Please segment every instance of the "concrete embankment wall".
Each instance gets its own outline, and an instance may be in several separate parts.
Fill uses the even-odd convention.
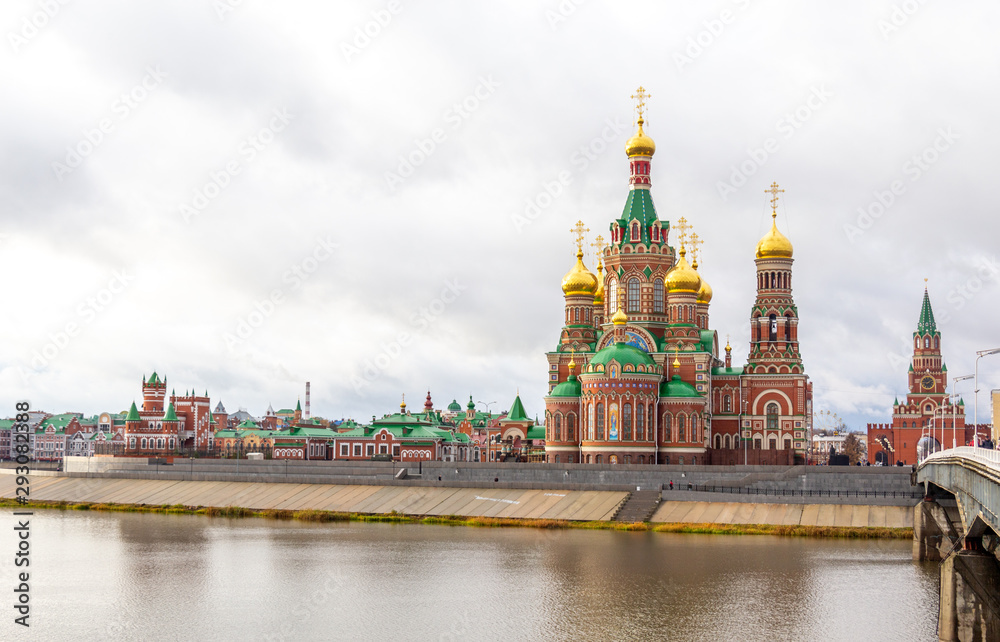
[[[441,516],[448,515],[584,521],[611,519],[629,493],[618,491],[570,491],[405,487],[279,483],[221,482],[30,476],[30,499],[37,501],[66,501],[71,502],[228,507],[235,506],[253,509],[316,510],[378,514],[396,512],[409,515]],[[0,478],[0,496],[10,498],[15,495],[15,477],[3,474]]]
[[[896,495],[898,504],[912,504],[920,490],[911,486],[909,469],[894,467],[866,467],[748,466],[744,467],[547,464],[509,464],[428,462],[406,466],[408,479],[397,479],[396,475],[404,466],[394,462],[290,461],[204,460],[174,460],[173,465],[149,465],[145,459],[68,457],[66,461],[67,475],[206,481],[251,481],[268,482],[511,489],[616,490],[629,491],[638,489],[667,488],[672,480],[677,490],[710,485],[717,491],[755,495],[784,493],[816,498],[816,502],[840,503],[845,501],[835,496],[830,500],[817,498],[819,494],[862,495],[856,503],[868,503],[863,495]]]
[[[913,528],[913,506],[881,506],[846,504],[800,504],[705,501],[664,501],[649,521],[656,523],[681,523],[803,525],[801,526],[872,528],[876,527]]]

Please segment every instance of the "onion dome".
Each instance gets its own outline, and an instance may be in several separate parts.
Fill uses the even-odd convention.
[[[789,239],[782,234],[776,227],[776,212],[772,212],[772,229],[758,242],[756,250],[756,258],[792,258],[793,254],[793,247]]]
[[[563,277],[562,286],[563,291],[566,296],[575,295],[594,295],[598,286],[598,281],[596,276],[586,268],[582,260],[583,254],[582,249],[578,249],[577,255],[577,261],[573,268]]]
[[[594,294],[594,305],[603,305],[604,301],[604,289],[603,270],[603,266],[599,259],[599,262],[597,268],[597,281],[598,283],[597,288]]]
[[[668,292],[682,292],[699,293],[702,284],[702,280],[698,274],[688,263],[686,259],[686,250],[683,245],[680,250],[680,257],[678,262],[674,267],[667,275],[665,285]]]
[[[628,157],[639,156],[652,156],[655,152],[655,142],[643,132],[644,119],[640,116],[638,120],[638,130],[636,134],[627,141],[625,150]]]
[[[626,313],[625,313],[622,305],[619,305],[618,309],[612,317],[612,323],[617,326],[618,325],[624,325],[628,323],[628,318]]]
[[[708,304],[711,302],[713,295],[713,291],[711,287],[703,277],[701,279],[701,285],[698,291],[696,303],[703,304]],[[696,271],[698,270],[698,265],[696,258],[691,267]]]

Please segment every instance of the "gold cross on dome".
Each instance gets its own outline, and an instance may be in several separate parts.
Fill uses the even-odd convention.
[[[674,227],[677,231],[679,244],[683,247],[686,243],[688,232],[691,228],[685,217],[680,217]]]
[[[651,97],[642,86],[639,86],[635,94],[629,96],[636,101],[635,107],[637,111],[639,119],[643,119],[646,98],[647,99]]]
[[[689,242],[692,247],[691,249],[692,255],[692,260],[693,264],[697,264],[700,251],[700,247],[704,241],[695,233],[691,233]]]
[[[784,192],[784,189],[779,189],[777,182],[773,182],[769,189],[763,190],[767,193],[770,193],[772,195],[771,202],[773,212],[776,212],[776,207],[778,200],[778,194]]]
[[[595,252],[598,262],[602,260],[603,251],[605,247],[605,241],[602,235],[597,235],[591,245]]]
[[[581,219],[569,230],[577,236],[578,251],[582,251],[583,241],[585,233],[590,231],[588,227],[586,229]]]

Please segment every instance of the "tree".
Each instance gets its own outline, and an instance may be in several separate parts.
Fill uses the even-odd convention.
[[[848,433],[843,444],[843,454],[848,456],[851,465],[855,465],[862,459],[864,452],[863,445],[856,433]]]

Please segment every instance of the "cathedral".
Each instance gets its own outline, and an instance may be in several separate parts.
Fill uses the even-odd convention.
[[[552,463],[672,464],[804,464],[812,411],[812,387],[802,364],[798,340],[798,314],[792,295],[793,245],[776,227],[779,186],[771,184],[772,228],[755,246],[757,296],[750,314],[751,336],[747,365],[733,367],[729,342],[720,358],[719,339],[708,318],[714,292],[699,270],[698,252],[701,241],[683,216],[672,223],[658,217],[651,194],[651,163],[656,144],[643,130],[646,93],[641,86],[637,91],[637,132],[625,144],[629,167],[629,187],[623,211],[609,223],[609,244],[599,235],[594,245],[598,252],[596,275],[583,262],[584,224],[578,221],[576,262],[561,282],[566,305],[564,322],[556,350],[547,353],[549,392],[545,399],[546,415],[545,459]]]

